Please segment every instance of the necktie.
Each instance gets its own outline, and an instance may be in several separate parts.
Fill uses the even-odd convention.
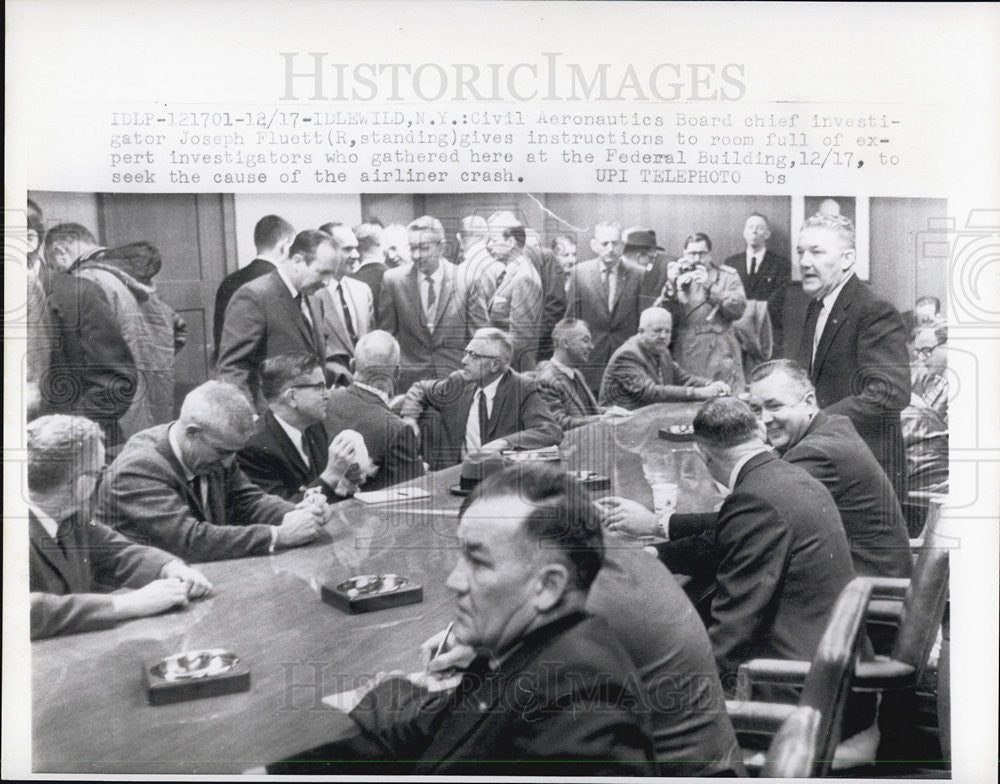
[[[496,289],[494,290],[499,290],[502,284],[506,274],[506,267],[498,274],[496,282]]]
[[[595,399],[584,378],[579,370],[573,369],[573,381],[581,404],[585,414],[590,415],[598,413]]]
[[[435,314],[436,296],[433,277],[430,275],[426,275],[427,287],[427,303],[426,314],[427,325],[430,330],[433,327]]]
[[[209,479],[208,475],[195,475],[194,482],[196,491],[200,499],[205,515],[205,521],[211,523],[212,521],[212,512],[209,500]]]
[[[822,302],[817,300],[811,300],[808,306],[806,317],[802,332],[799,350],[799,359],[801,364],[811,369],[813,353],[816,342],[815,338],[817,322],[820,310],[822,306]]]
[[[489,415],[487,411],[487,406],[485,393],[483,389],[479,389],[477,394],[478,400],[479,432],[480,430],[480,445],[487,443],[487,428]]]
[[[313,326],[312,317],[307,303],[303,296],[300,291],[300,293],[296,295],[295,299],[301,313],[308,329],[311,331]]]
[[[617,279],[613,269],[605,267],[604,272],[604,288],[609,312],[613,310]]]
[[[749,273],[751,276],[755,275],[757,269],[758,259],[757,255],[755,253],[751,258],[750,269]]]
[[[342,282],[337,287],[345,326],[352,344],[356,345],[358,339],[344,293]]]
[[[810,370],[815,359],[816,352],[822,333],[822,329],[819,328],[819,320],[822,315],[824,307],[824,304],[821,299],[816,310],[817,317],[813,332],[813,340],[811,349],[810,366]]]

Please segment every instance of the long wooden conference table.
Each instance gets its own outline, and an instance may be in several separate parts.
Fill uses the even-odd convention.
[[[452,599],[444,583],[458,556],[456,530],[461,499],[448,491],[460,477],[457,466],[409,483],[431,491],[426,500],[371,506],[354,500],[338,503],[334,518],[313,544],[267,556],[199,564],[214,586],[213,594],[176,612],[126,622],[111,630],[58,637],[32,643],[33,768],[37,772],[235,774],[351,733],[355,728],[347,715],[321,704],[322,696],[355,688],[378,672],[419,670],[419,644],[452,620]],[[645,477],[649,470],[674,471],[679,488],[678,511],[709,510],[722,499],[689,443],[666,442],[658,437],[659,428],[691,422],[698,404],[662,404],[643,409],[619,424],[601,422],[568,432],[561,446],[566,470],[589,470],[611,477],[611,489],[595,492],[595,497],[615,493],[651,506],[651,491]],[[180,651],[226,647],[251,668],[250,691],[158,706],[148,704],[141,668]],[[348,616],[320,600],[320,585],[356,574],[399,573],[423,586],[423,603]]]

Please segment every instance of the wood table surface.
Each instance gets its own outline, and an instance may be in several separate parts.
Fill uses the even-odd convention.
[[[411,482],[432,492],[431,498],[394,505],[366,505],[352,500],[337,505],[335,518],[313,544],[267,556],[199,564],[214,585],[213,594],[177,612],[126,622],[111,630],[58,637],[32,643],[33,767],[36,772],[234,774],[351,733],[355,727],[346,715],[321,705],[322,696],[356,687],[378,672],[418,670],[420,643],[452,620],[452,601],[444,582],[457,557],[457,514],[461,500],[447,491],[458,479],[458,466]],[[566,468],[607,474],[612,480],[611,492],[651,505],[651,493],[643,475],[643,461],[674,454],[681,488],[679,511],[710,509],[721,498],[688,445],[659,440],[658,428],[691,421],[697,405],[665,404],[645,408],[619,424],[599,423],[568,432],[563,444]],[[175,652],[207,648],[228,648],[251,668],[250,691],[154,707],[147,703],[141,668]],[[423,603],[350,616],[322,602],[319,586],[354,574],[399,573],[423,585]]]

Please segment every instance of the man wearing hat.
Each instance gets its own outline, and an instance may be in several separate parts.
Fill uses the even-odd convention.
[[[600,223],[595,226],[591,247],[598,257],[578,264],[570,272],[567,299],[566,317],[583,320],[590,326],[593,342],[593,350],[589,362],[580,368],[588,385],[596,395],[599,389],[604,367],[613,352],[638,330],[639,292],[644,273],[646,256],[656,251],[655,234],[649,229],[630,229],[625,236],[624,250],[620,226],[612,223]]]

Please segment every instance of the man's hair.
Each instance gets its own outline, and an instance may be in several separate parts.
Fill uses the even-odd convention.
[[[273,401],[295,381],[311,373],[320,366],[314,355],[303,352],[295,352],[272,357],[264,361],[261,370],[261,391],[264,398],[269,402]]]
[[[642,329],[643,320],[648,320],[649,316],[646,314],[654,314],[658,315],[665,314],[671,322],[671,327],[673,327],[673,320],[671,312],[665,308],[657,306],[651,306],[640,312],[639,323],[639,328]]]
[[[359,224],[353,228],[353,233],[357,239],[359,254],[364,255],[379,247],[382,241],[382,227],[374,223],[368,222]]]
[[[247,434],[254,428],[254,410],[240,388],[228,382],[210,379],[189,392],[182,403],[179,419],[183,424],[195,424],[216,431],[222,429]]]
[[[439,243],[443,243],[445,239],[445,232],[443,226],[439,220],[429,215],[424,215],[411,222],[407,227],[407,233],[419,233],[422,239],[430,239]]]
[[[784,373],[794,390],[804,396],[809,392],[816,392],[810,379],[808,371],[797,361],[788,359],[779,359],[762,363],[751,370],[750,377],[750,382],[757,382],[769,377],[777,372]]]
[[[327,234],[332,235],[334,229],[345,224],[339,221],[331,221],[326,223],[325,223],[318,228],[318,230]]]
[[[934,307],[935,316],[941,312],[941,303],[939,298],[933,296],[925,295],[918,298],[915,303],[915,307],[924,304],[932,304]]]
[[[508,366],[513,356],[513,344],[510,336],[502,330],[492,327],[479,328],[474,334],[472,340],[484,340],[495,344],[501,349],[501,358]]]
[[[764,214],[755,211],[748,215],[746,220],[756,217],[762,219],[766,225],[770,230],[771,226],[769,219]]]
[[[26,224],[28,229],[33,231],[37,234],[40,247],[44,245],[45,231],[43,214],[41,209],[32,199],[27,199]]]
[[[501,237],[513,239],[516,246],[520,249],[524,249],[527,239],[527,233],[525,225],[520,218],[510,211],[496,211],[489,217],[488,224],[492,230],[497,223],[502,229]]]
[[[45,239],[45,245],[46,249],[51,248],[56,242],[65,241],[73,242],[78,241],[91,245],[98,245],[97,241],[92,232],[80,224],[76,223],[61,223],[48,230]]]
[[[550,246],[553,251],[555,251],[560,243],[573,246],[574,247],[578,247],[578,242],[575,236],[567,233],[562,233],[554,236],[550,242]]]
[[[489,228],[486,219],[479,215],[474,214],[463,217],[460,222],[460,233],[464,236],[470,235],[482,237],[488,234]]]
[[[258,252],[266,251],[274,248],[282,241],[295,235],[294,227],[287,221],[278,215],[267,215],[258,221],[254,229],[254,241],[255,247]]]
[[[576,329],[581,325],[588,326],[585,320],[573,318],[564,318],[554,325],[552,333],[552,340],[554,345],[569,333]]]
[[[343,246],[343,242],[346,235],[350,235],[356,242],[356,237],[350,229],[342,224],[337,224],[330,229],[326,234],[335,249],[340,250]]]
[[[29,492],[46,493],[54,491],[75,480],[81,475],[85,456],[88,450],[93,448],[94,442],[104,438],[100,426],[84,417],[55,414],[41,417],[30,422],[27,426],[27,442],[28,460],[27,475]]]
[[[311,264],[315,258],[319,246],[325,243],[333,244],[335,242],[332,236],[324,231],[314,230],[304,230],[296,235],[294,240],[289,250],[289,257],[300,254],[306,259],[307,263]]]
[[[395,383],[396,372],[400,365],[400,347],[395,337],[387,331],[373,330],[362,336],[355,347],[355,377],[359,380],[382,388],[386,382]]]
[[[759,435],[757,420],[748,404],[733,397],[723,397],[710,400],[703,404],[696,414],[693,424],[695,438],[713,448],[728,448],[747,443]]]
[[[683,245],[683,249],[686,249],[690,243],[704,242],[708,251],[712,251],[712,243],[710,237],[706,234],[702,232],[696,232],[686,238]]]
[[[817,213],[804,220],[800,231],[810,228],[824,228],[833,231],[838,235],[848,248],[854,249],[856,241],[855,228],[851,220],[844,215],[833,216]]]
[[[601,221],[596,223],[594,227],[594,233],[596,237],[597,230],[601,228],[608,228],[615,229],[620,235],[622,231],[622,227],[619,222],[611,221]]]
[[[928,331],[933,332],[937,344],[941,345],[946,343],[948,338],[948,329],[947,324],[931,323],[921,324],[914,327],[911,340],[915,341],[916,337],[922,332]]]
[[[478,484],[462,505],[462,516],[475,501],[515,496],[533,507],[523,522],[525,532],[549,551],[554,550],[574,568],[576,589],[588,590],[604,562],[604,547],[601,524],[602,515],[584,491],[565,472],[546,466],[523,465],[504,468]]]

